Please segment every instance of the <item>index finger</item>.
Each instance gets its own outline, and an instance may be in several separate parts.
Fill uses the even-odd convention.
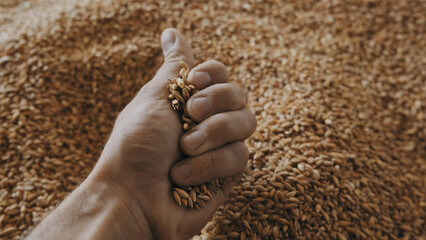
[[[229,81],[229,72],[225,66],[225,65],[215,60],[210,60],[198,65],[191,70],[188,76],[188,82],[196,87],[196,89],[201,90],[207,87],[217,83],[225,83]]]

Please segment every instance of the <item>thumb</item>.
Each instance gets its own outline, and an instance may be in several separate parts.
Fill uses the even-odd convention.
[[[163,50],[164,58],[164,62],[152,81],[154,85],[155,84],[159,86],[159,87],[163,87],[169,83],[168,79],[179,76],[179,72],[181,68],[179,61],[180,59],[187,64],[191,69],[195,63],[193,55],[189,44],[181,33],[175,29],[170,28],[165,30],[164,30],[161,36],[161,43]]]
[[[165,60],[165,64],[176,62],[176,58],[185,61],[191,68],[194,64],[194,58],[189,44],[181,33],[175,29],[171,28],[167,28],[169,29],[164,30],[161,36],[161,42],[164,56]]]

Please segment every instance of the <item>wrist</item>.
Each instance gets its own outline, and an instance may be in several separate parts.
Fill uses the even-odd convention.
[[[98,173],[95,169],[83,183],[79,188],[82,187],[81,191],[85,191],[94,198],[99,205],[102,216],[100,219],[102,225],[99,229],[99,233],[96,235],[96,239],[153,239],[150,227],[142,207],[136,202],[132,198],[122,187],[109,177]]]
[[[137,205],[123,194],[118,192],[114,186],[107,181],[103,181],[96,178],[95,174],[91,174],[88,178],[59,205],[59,207],[46,217],[29,236],[27,240],[46,239],[112,239],[153,239],[150,228],[144,214]]]

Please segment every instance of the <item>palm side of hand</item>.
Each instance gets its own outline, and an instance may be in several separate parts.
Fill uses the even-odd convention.
[[[109,140],[104,151],[109,151],[104,155],[113,156],[119,156],[120,162],[113,158],[103,162],[115,165],[115,173],[110,173],[126,190],[127,194],[138,201],[153,228],[158,230],[164,237],[169,239],[178,232],[182,235],[189,236],[195,232],[190,233],[176,225],[177,222],[182,222],[186,219],[190,219],[195,212],[177,205],[172,196],[172,188],[173,184],[170,179],[169,174],[172,165],[179,161],[183,155],[179,145],[179,140],[183,132],[182,124],[177,114],[172,108],[168,95],[167,83],[158,85],[153,81],[144,86],[136,96],[119,115]],[[195,229],[201,229],[206,223],[195,218],[196,225]]]
[[[158,229],[166,237],[172,235],[181,230],[171,228],[177,220],[185,218],[186,210],[176,204],[172,198],[172,183],[169,176],[170,167],[182,157],[182,153],[179,147],[179,139],[183,132],[181,123],[176,112],[172,109],[171,104],[167,97],[167,90],[165,86],[162,92],[154,93],[157,89],[148,83],[119,115],[109,141],[105,149],[109,151],[108,155],[120,156],[120,161],[113,159],[109,160],[115,167],[115,173],[111,173],[124,188],[128,195],[136,200],[149,220],[151,228]],[[176,216],[171,218],[167,216]]]
[[[171,107],[169,100],[148,100],[143,97],[138,95],[122,112],[117,120],[116,128],[114,128],[111,138],[118,138],[120,143],[118,147],[119,154],[125,158],[125,167],[129,167],[129,178],[131,173],[137,175],[132,177],[140,180],[137,188],[146,193],[151,194],[150,190],[159,184],[170,187],[169,172],[171,166],[182,156],[178,143],[182,131],[179,119]]]

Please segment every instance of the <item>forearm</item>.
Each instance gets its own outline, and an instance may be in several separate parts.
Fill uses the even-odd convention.
[[[40,224],[30,235],[27,239],[30,240],[43,239],[43,240],[54,239],[151,239],[150,230],[145,218],[141,212],[131,210],[139,208],[123,195],[117,194],[113,186],[105,182],[97,180],[90,175],[82,184],[61,203],[59,207],[43,220]]]

